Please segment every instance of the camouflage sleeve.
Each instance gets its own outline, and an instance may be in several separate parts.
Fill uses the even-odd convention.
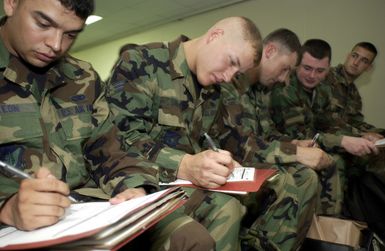
[[[260,85],[261,88],[255,88],[253,100],[255,100],[255,105],[257,122],[260,133],[257,134],[264,137],[269,142],[276,140],[279,141],[289,142],[293,139],[290,136],[280,132],[275,125],[275,124],[271,117],[271,90],[264,86]]]
[[[233,84],[226,84],[221,86],[221,95],[223,98],[223,111],[224,125],[226,133],[221,138],[221,146],[230,151],[240,160],[242,164],[251,164],[264,162],[271,163],[284,163],[295,162],[296,158],[296,148],[294,145],[287,142],[281,142],[276,140],[268,143],[263,135],[257,135],[257,119],[253,110],[253,104],[247,93],[240,94]]]
[[[355,85],[354,85],[351,92],[351,98],[349,104],[350,109],[348,109],[352,112],[350,114],[348,123],[353,127],[354,127],[363,132],[376,132],[382,134],[384,133],[384,129],[376,128],[375,126],[368,123],[364,121],[364,116],[362,113],[362,100],[358,90]]]
[[[343,76],[336,71],[336,69],[332,69],[323,83],[325,87],[324,90],[328,90],[327,96],[328,94],[329,103],[328,107],[322,113],[318,113],[323,117],[318,116],[318,122],[316,126],[318,126],[318,130],[331,133],[339,133],[352,136],[360,136],[363,131],[374,130],[373,126],[364,122],[364,118],[361,112],[362,108],[362,103],[360,95],[354,84],[350,84],[349,90],[343,87],[343,83],[346,81]]]
[[[276,85],[271,92],[270,111],[271,117],[279,131],[288,135],[293,139],[305,139],[314,134],[311,124],[307,115],[309,113],[309,109],[306,109],[306,105],[301,103],[297,96],[297,92],[292,85],[287,86],[283,85]]]
[[[112,123],[109,108],[105,98],[105,87],[99,79],[95,84],[97,90],[99,91],[98,96],[93,105],[93,117],[92,121],[94,129],[90,138],[84,145],[84,155],[90,164],[91,168],[90,172],[95,182],[101,187],[104,192],[113,196],[118,193],[123,191],[128,188],[143,187],[150,192],[158,188],[158,169],[156,165],[149,162],[134,154],[126,153],[125,144],[116,126]]]
[[[148,50],[145,52],[132,48],[123,53],[114,68],[107,89],[107,99],[110,105],[112,113],[114,117],[114,122],[122,132],[125,140],[129,147],[129,151],[145,158],[155,163],[161,168],[159,177],[162,182],[169,182],[176,179],[177,171],[181,160],[185,154],[185,152],[166,146],[161,140],[156,140],[162,133],[162,126],[158,122],[158,109],[159,105],[158,86],[156,69],[167,65],[154,55],[148,55]],[[166,62],[170,59],[165,58]]]
[[[317,141],[321,148],[326,151],[329,152],[333,151],[334,152],[338,151],[340,148],[343,135],[339,134],[324,133],[320,133],[320,137],[319,137],[318,141]]]

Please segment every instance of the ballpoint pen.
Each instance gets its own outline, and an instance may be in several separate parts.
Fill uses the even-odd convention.
[[[312,144],[311,142],[312,147],[315,147],[315,145],[319,136],[319,133],[316,133],[312,140]]]
[[[207,133],[204,133],[204,135],[207,140],[209,144],[211,149],[216,152],[217,152],[219,151],[212,139]]]
[[[33,177],[26,173],[22,171],[17,168],[10,165],[2,161],[0,161],[0,167],[8,171],[21,178],[28,179],[33,179]],[[68,197],[72,202],[76,202],[78,201],[71,196],[68,196]]]

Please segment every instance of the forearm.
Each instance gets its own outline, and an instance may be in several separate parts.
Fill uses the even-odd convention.
[[[127,188],[134,188],[140,186],[150,186],[154,189],[158,189],[158,174],[159,170],[157,165],[146,160],[139,155],[127,153],[124,147],[123,139],[119,137],[117,128],[112,125],[110,130],[98,138],[88,141],[85,147],[85,158],[90,163],[92,171],[91,175],[94,180],[102,189],[106,193],[112,196],[123,191]]]
[[[320,132],[320,136],[317,142],[321,147],[323,149],[328,152],[331,151],[337,151],[341,147],[341,143],[343,136],[344,135],[339,134],[321,133]]]
[[[177,177],[179,167],[181,162],[183,158],[186,153],[183,151],[175,149],[168,147],[161,147],[163,148],[156,150],[156,149],[152,150],[155,152],[156,151],[156,153],[154,153],[152,158],[155,163],[160,167],[159,172],[159,180],[162,182],[170,182],[174,181]]]
[[[269,143],[269,147],[266,149],[261,151],[260,155],[264,158],[267,163],[276,164],[281,164],[297,162],[296,161],[297,146],[289,142],[274,141]]]

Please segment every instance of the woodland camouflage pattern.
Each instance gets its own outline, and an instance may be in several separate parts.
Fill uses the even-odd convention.
[[[0,70],[1,74],[0,85],[0,159],[30,174],[42,166],[49,168],[53,175],[67,183],[72,191],[77,191],[75,198],[89,198],[88,196],[106,199],[126,189],[143,186],[149,193],[158,189],[158,166],[132,153],[127,154],[125,144],[116,127],[110,120],[109,108],[104,96],[105,88],[90,64],[68,56],[63,58],[49,69],[33,70],[29,68],[14,56],[10,56],[0,40]],[[182,212],[175,212],[151,229],[158,235],[152,237],[165,241],[152,246],[153,250],[185,250],[183,245],[190,246],[200,242],[193,250],[214,250],[214,241],[200,224]],[[0,177],[0,199],[1,203],[18,191],[20,179],[2,170]],[[188,240],[181,245],[178,240],[182,238]],[[167,228],[167,224],[172,224],[172,228]],[[191,238],[192,233],[196,238]]]
[[[290,138],[282,134],[275,129],[273,121],[271,120],[268,108],[269,102],[269,90],[260,84],[256,83],[251,85],[246,75],[240,75],[230,84],[221,85],[222,89],[222,94],[227,102],[233,104],[228,106],[227,110],[233,109],[233,114],[238,114],[237,116],[233,115],[233,123],[240,127],[247,124],[250,129],[247,140],[243,140],[243,145],[247,146],[245,161],[247,162],[253,159],[252,163],[269,163],[273,165],[277,168],[280,174],[286,177],[283,191],[275,190],[280,199],[275,209],[277,214],[285,209],[290,211],[295,209],[296,214],[282,218],[276,217],[282,221],[274,224],[285,225],[287,228],[277,231],[284,240],[278,246],[283,250],[290,250],[297,247],[304,239],[311,220],[311,216],[315,212],[316,204],[316,196],[318,188],[317,174],[311,169],[297,163],[296,160],[296,146],[289,142]],[[250,229],[251,234],[255,228],[259,229],[257,225],[253,225]],[[274,223],[267,222],[267,228],[272,227]],[[297,224],[293,225],[295,221]]]
[[[146,45],[129,45],[118,61],[113,71],[108,87],[108,99],[116,123],[123,133],[129,147],[128,151],[144,157],[160,166],[160,179],[163,183],[175,180],[178,166],[181,159],[185,153],[196,153],[202,150],[203,131],[211,132],[210,128],[218,107],[219,94],[215,86],[201,90],[197,90],[184,58],[184,53],[180,43],[188,38],[182,37],[172,43],[153,43]],[[191,196],[189,203],[183,210],[207,228],[215,240],[217,250],[235,250],[239,249],[238,233],[240,222],[245,210],[238,200],[229,195],[196,190],[189,192]]]
[[[202,132],[207,132],[216,142],[220,148],[228,150],[233,153],[235,158],[242,163],[264,168],[272,166],[261,163],[260,157],[255,154],[257,150],[262,149],[250,134],[254,129],[253,124],[242,124],[243,114],[237,109],[239,102],[221,94],[222,88],[217,85],[201,87],[188,68],[181,43],[188,38],[182,36],[175,41],[168,43],[153,43],[145,45],[129,45],[115,66],[108,87],[108,100],[115,118],[115,122],[122,131],[129,146],[129,151],[145,157],[160,166],[160,181],[167,182],[175,180],[178,166],[185,153],[194,154],[209,148]],[[279,177],[266,185],[266,193],[250,195],[239,199],[249,208],[247,216],[258,214],[243,223],[248,226],[242,232],[242,242],[260,250],[290,250],[299,245],[298,236],[304,237],[308,222],[301,216],[312,213],[310,205],[316,192],[316,186],[301,190],[305,193],[298,192],[298,185],[285,169],[281,169]],[[217,232],[211,232],[217,242],[217,250],[236,250],[235,245],[227,241],[224,235],[237,236],[237,228],[232,231],[220,231],[219,236]],[[290,144],[280,148],[283,154],[292,158],[293,148]],[[308,176],[306,182],[316,183],[317,176]],[[241,216],[243,215],[233,210],[227,210],[228,217],[235,214]],[[276,155],[272,153],[266,153],[267,159],[274,160]],[[258,197],[268,197],[263,203],[258,203]],[[227,229],[223,221],[218,229]],[[250,210],[253,206],[262,214]],[[249,145],[248,138],[252,140]]]
[[[338,65],[338,66],[331,68],[330,72],[327,77],[326,82],[330,85],[332,90],[331,103],[331,113],[332,119],[338,121],[338,126],[342,127],[349,128],[354,135],[360,132],[378,132],[385,136],[385,130],[376,127],[364,121],[364,117],[362,113],[362,100],[358,90],[355,83],[348,83],[343,70],[343,65]]]
[[[330,97],[332,92],[330,86],[325,83],[321,83],[310,92],[306,91],[298,81],[295,71],[290,77],[290,84],[286,86],[283,84],[279,84],[274,87],[271,92],[270,104],[268,105],[271,117],[277,129],[282,133],[287,135],[293,139],[312,139],[318,131],[320,136],[317,142],[324,149],[331,151],[338,151],[342,137],[342,133],[348,132],[337,126],[338,121],[334,126],[330,117],[331,106]]]
[[[275,86],[272,91],[269,107],[272,119],[275,123],[279,131],[290,136],[293,139],[310,139],[318,132],[320,132],[320,136],[317,142],[321,147],[329,152],[333,158],[335,165],[319,172],[320,190],[320,195],[317,213],[327,215],[338,215],[341,213],[343,198],[343,191],[345,183],[345,162],[340,154],[340,143],[342,138],[342,134],[323,133],[318,130],[318,126],[323,123],[328,123],[329,118],[324,117],[325,121],[320,120],[330,106],[329,97],[331,90],[329,86],[323,83],[314,88],[312,92],[306,91],[298,79],[294,71],[290,77],[290,84],[286,86],[284,84]]]
[[[150,190],[158,188],[157,169],[156,165],[129,155],[124,151],[121,139],[117,134],[118,130],[109,119],[109,110],[104,98],[104,88],[98,76],[89,64],[75,59],[69,56],[64,58],[49,70],[39,72],[31,70],[15,57],[1,59],[0,102],[0,159],[31,174],[42,166],[49,168],[56,177],[68,183],[71,190],[78,188],[93,188],[100,187],[107,196],[112,196],[130,187],[135,187],[143,185],[148,186]],[[1,182],[1,201],[18,190],[18,179],[9,174],[0,176]]]

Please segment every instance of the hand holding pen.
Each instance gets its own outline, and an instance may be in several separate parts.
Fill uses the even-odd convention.
[[[66,209],[72,204],[68,198],[69,190],[68,185],[62,181],[55,178],[47,168],[41,168],[35,172],[35,178],[30,177],[29,175],[22,172],[18,169],[14,170],[8,166],[5,162],[0,162],[1,172],[5,169],[10,172],[22,178],[23,178],[17,191],[18,192],[14,194],[4,203],[0,213],[0,222],[17,228],[21,230],[31,230],[45,226],[52,225],[62,218]]]
[[[15,175],[20,178],[25,179],[33,179],[33,177],[17,168],[10,165],[2,161],[0,161],[0,168],[9,172]],[[77,202],[77,200],[70,196],[67,197],[73,202]]]
[[[191,181],[194,184],[206,188],[216,188],[226,183],[228,177],[233,170],[234,166],[234,161],[232,157],[230,152],[223,150],[218,149],[215,145],[213,141],[208,134],[203,134],[210,146],[211,150],[205,150],[194,154],[190,154],[186,153],[183,157],[180,163],[177,175],[177,178],[179,178]]]

